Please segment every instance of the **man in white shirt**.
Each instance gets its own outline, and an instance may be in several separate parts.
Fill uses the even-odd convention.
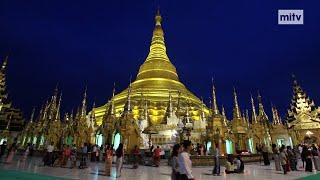
[[[52,153],[54,149],[53,143],[47,146],[47,152]]]
[[[179,154],[178,158],[179,170],[180,174],[180,178],[178,179],[185,180],[194,180],[194,178],[192,174],[192,162],[191,162],[189,153],[192,147],[190,141],[184,141],[183,147],[184,145],[184,150],[183,152]]]
[[[47,146],[47,152],[46,156],[47,156],[46,160],[47,160],[45,163],[45,165],[53,166],[54,162],[53,155],[54,147],[54,143],[52,142],[51,144]]]
[[[220,158],[219,160],[220,155],[219,144],[217,144],[216,143],[215,148],[213,152],[214,158],[214,164],[213,175],[218,176],[220,176]]]

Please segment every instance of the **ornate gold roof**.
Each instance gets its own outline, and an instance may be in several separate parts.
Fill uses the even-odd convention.
[[[180,82],[175,66],[171,62],[166,52],[166,49],[164,37],[164,32],[161,25],[162,18],[159,11],[155,17],[155,29],[154,27],[149,53],[144,63],[141,65],[135,81],[131,85],[131,90],[132,110],[136,119],[138,119],[140,114],[143,113],[143,109],[142,105],[144,101],[148,101],[148,105],[149,116],[152,122],[153,123],[157,124],[161,122],[165,115],[166,109],[169,99],[169,91],[171,93],[174,109],[176,111],[179,105],[179,112],[183,112],[188,105],[191,107],[190,112],[193,119],[197,120],[200,116],[200,110],[203,103]],[[125,104],[128,90],[126,89],[112,98],[116,110],[116,114],[119,118]],[[105,112],[110,103],[96,109],[95,111],[98,121],[101,121],[101,118]],[[206,115],[210,111],[205,107]]]

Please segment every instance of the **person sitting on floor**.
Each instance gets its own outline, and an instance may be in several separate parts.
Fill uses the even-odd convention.
[[[228,155],[226,165],[226,171],[225,169],[226,174],[235,173],[235,168],[233,163],[233,159],[232,155]]]
[[[244,164],[243,160],[242,160],[240,155],[238,155],[234,162],[235,162],[236,167],[235,172],[238,173],[244,173]]]

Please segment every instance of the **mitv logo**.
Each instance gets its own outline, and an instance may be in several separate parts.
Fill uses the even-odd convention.
[[[281,25],[303,25],[304,23],[304,11],[302,10],[290,9],[292,10],[287,9],[285,10],[281,9],[283,10],[278,10],[278,24]]]

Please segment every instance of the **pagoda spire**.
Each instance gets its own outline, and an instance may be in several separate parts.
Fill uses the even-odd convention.
[[[12,114],[10,114],[8,122],[6,128],[6,130],[10,130],[10,127],[12,118]]]
[[[127,113],[132,111],[131,104],[131,91],[132,87],[131,78],[130,79],[130,83],[128,88],[127,97],[127,101],[124,108],[124,112],[126,112]]]
[[[268,116],[266,115],[262,101],[262,98],[259,92],[258,93],[258,109],[259,107],[258,114],[260,123],[266,123],[268,120]]]
[[[111,102],[110,101],[111,104],[108,110],[108,115],[114,115],[115,111],[114,109],[115,109],[114,103],[115,89],[115,84],[114,82],[114,87],[113,88]]]
[[[139,80],[153,78],[162,78],[175,81],[179,81],[178,75],[176,71],[176,69],[169,59],[169,58],[166,52],[166,48],[164,36],[164,32],[162,28],[162,18],[160,14],[160,11],[158,11],[155,17],[155,26],[153,32],[151,43],[148,55],[145,61],[140,67],[136,80],[138,81]]]
[[[242,113],[243,125],[246,125],[247,124],[246,115],[245,117],[245,112]]]
[[[69,117],[70,123],[73,123],[74,121],[73,117],[74,115],[74,110],[72,109]]]
[[[213,115],[217,115],[219,114],[219,110],[217,104],[216,93],[214,84],[213,79],[212,77],[212,109]]]
[[[169,92],[169,100],[167,110],[167,115],[169,118],[173,116],[173,110],[172,97],[170,89]]]
[[[95,125],[96,116],[95,115],[95,102],[94,100],[91,113],[90,118],[90,122],[92,127],[96,126]]]
[[[255,107],[254,102],[254,100],[251,94],[251,99],[252,113],[252,123],[257,123],[257,116]]]
[[[34,107],[31,114],[30,119],[30,121],[28,122],[33,123],[35,112],[35,107]]]
[[[191,116],[190,118],[189,107],[190,109],[189,105],[190,105],[188,100],[186,110],[185,121],[186,125],[188,125],[192,122],[190,122]]]
[[[246,117],[247,125],[249,128],[250,124],[249,111],[250,110],[246,109]]]
[[[144,117],[146,121],[148,124],[147,126],[149,126],[149,119],[148,106],[147,98],[145,98],[144,111]]]
[[[1,71],[4,72],[5,72],[7,67],[8,61],[8,54],[4,59],[3,63],[2,64]]]
[[[272,110],[273,120],[273,124],[276,125],[282,124],[280,117],[278,113],[278,111],[275,106],[272,106]]]
[[[82,103],[80,111],[80,116],[81,118],[85,118],[86,114],[87,102],[87,87],[85,87],[85,91],[84,91]]]
[[[204,107],[205,105],[202,98],[201,99],[201,103],[202,101],[201,108],[201,117],[200,115],[201,119],[201,120],[205,120],[206,119],[205,114]]]
[[[241,118],[241,115],[240,108],[239,108],[237,96],[236,90],[235,87],[233,92],[234,96],[234,104],[233,115],[234,119],[239,118]]]
[[[69,123],[69,114],[66,112],[64,115],[64,123]]]
[[[222,110],[223,122],[226,127],[228,125],[225,111],[223,104],[221,110]]]
[[[300,112],[309,113],[314,110],[316,109],[314,102],[314,101],[309,98],[300,85],[294,75],[292,75],[293,81],[293,97],[291,103],[291,107],[289,113],[292,114],[293,112],[300,113]]]
[[[61,92],[60,96],[57,107],[56,112],[55,120],[58,121],[56,120],[60,120],[60,114],[61,104],[62,98],[62,94]]]
[[[160,11],[158,8],[155,18],[155,27],[153,31],[152,42],[151,41],[150,51],[146,61],[149,61],[156,57],[160,57],[159,56],[163,58],[163,60],[170,61],[166,53],[166,48],[164,38],[164,33],[161,25],[162,19],[160,12]]]

